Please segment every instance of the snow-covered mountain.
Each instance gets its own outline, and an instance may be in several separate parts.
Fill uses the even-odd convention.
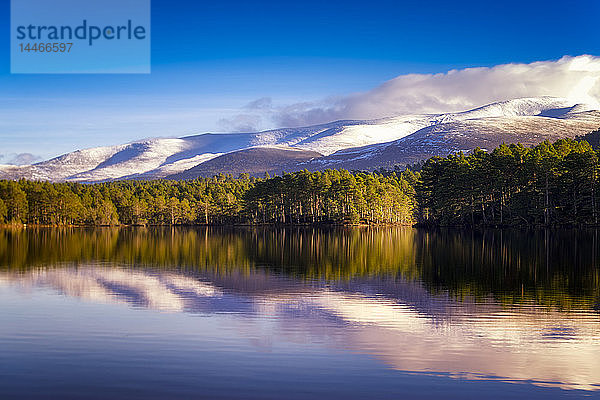
[[[171,177],[178,179],[218,173],[256,173],[288,171],[303,169],[315,170],[329,168],[370,169],[397,164],[410,163],[436,155],[444,155],[460,150],[467,151],[477,147],[491,149],[502,143],[520,142],[527,145],[536,144],[546,139],[552,140],[583,134],[600,127],[600,111],[595,107],[554,97],[537,97],[503,101],[460,113],[407,115],[367,121],[340,121],[308,127],[279,129],[255,133],[206,134],[177,138],[157,138],[120,145],[79,150],[47,161],[25,166],[0,165],[0,178],[22,178],[58,181],[96,182],[108,180],[137,178],[144,179]]]

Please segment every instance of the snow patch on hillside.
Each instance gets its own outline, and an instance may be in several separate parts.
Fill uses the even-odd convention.
[[[71,176],[69,180],[76,181],[97,181],[111,179],[117,179],[121,177],[140,173],[159,168],[169,156],[186,149],[188,147],[186,141],[181,139],[153,139],[148,141],[132,143],[110,157],[90,171],[82,172]]]

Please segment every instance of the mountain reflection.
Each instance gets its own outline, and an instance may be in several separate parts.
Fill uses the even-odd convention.
[[[0,272],[0,282],[5,284],[17,283],[22,287],[29,287],[40,286],[52,288],[65,295],[103,303],[121,302],[163,311],[182,312],[186,310],[184,298],[218,297],[221,292],[212,285],[191,278],[176,274],[166,273],[151,275],[144,272],[119,268],[79,266],[75,268],[38,269],[25,273],[17,274]]]
[[[280,339],[290,335],[307,340],[332,341],[327,345],[375,355],[393,368],[405,371],[448,375],[458,377],[532,381],[537,384],[592,390],[600,389],[600,361],[597,356],[600,351],[600,320],[594,312],[566,313],[529,304],[504,308],[495,302],[458,301],[444,295],[430,295],[415,282],[394,280],[397,295],[368,294],[383,291],[387,285],[377,280],[368,279],[346,284],[344,289],[284,277],[263,271],[242,275],[234,273],[213,277],[205,275],[191,276],[187,274],[153,269],[133,269],[120,266],[98,265],[77,265],[17,272],[0,272],[0,286],[10,285],[22,288],[45,287],[66,295],[103,303],[122,303],[169,312],[210,313],[230,313],[277,322],[269,334]],[[258,332],[247,331],[254,325],[244,325],[243,337],[258,337],[265,334],[263,326]]]
[[[0,288],[8,286],[26,290],[44,287],[60,294],[100,303],[116,303],[162,311],[207,314],[227,313],[239,318],[273,322],[243,325],[242,338],[272,336],[272,340],[318,342],[335,349],[344,349],[373,355],[394,369],[475,379],[488,378],[590,390],[600,390],[600,318],[598,312],[599,286],[596,232],[500,232],[465,233],[391,228],[385,229],[318,230],[310,229],[242,229],[236,230],[202,229],[0,230]]]
[[[306,280],[329,281],[337,285],[349,280],[366,277],[418,281],[432,293],[447,293],[458,299],[467,296],[484,299],[490,297],[505,304],[531,301],[564,309],[600,309],[600,277],[598,265],[599,231],[487,231],[483,232],[429,231],[397,228],[373,229],[241,229],[129,228],[106,228],[102,229],[34,229],[0,230],[0,268],[14,271],[65,263],[102,262],[149,266],[187,271],[206,271],[216,275],[234,272],[248,275],[251,271],[262,270]],[[392,283],[387,290],[395,290]]]

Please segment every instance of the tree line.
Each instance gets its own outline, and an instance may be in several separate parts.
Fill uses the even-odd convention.
[[[576,225],[597,225],[600,217],[599,200],[600,186],[598,153],[584,140],[561,139],[553,143],[546,141],[530,149],[519,144],[502,145],[489,153],[476,148],[468,155],[461,153],[444,157],[432,157],[422,166],[417,191],[417,199],[419,203],[419,221],[433,225],[506,226],[522,225],[533,226]]]
[[[300,171],[272,177],[256,178],[244,173],[236,178],[226,175],[182,181],[161,180],[145,181],[120,181],[94,184],[56,183],[37,181],[0,181],[0,223],[52,225],[218,225],[239,224],[425,224],[439,226],[521,226],[598,225],[600,221],[600,164],[598,154],[586,140],[597,141],[600,132],[596,131],[584,137],[559,140],[553,143],[546,141],[530,149],[520,144],[502,145],[489,153],[478,148],[467,154],[461,152],[444,157],[435,157],[405,170],[364,172],[341,170],[328,170],[317,172]]]
[[[410,224],[415,222],[414,186],[417,176],[409,171],[398,174],[366,173],[353,173],[343,170],[328,170],[320,172],[301,171],[273,177],[255,178],[243,173],[237,178],[226,175],[182,181],[161,180],[145,181],[121,181],[93,184],[67,183],[54,183],[42,181],[0,181],[0,223],[54,225],[199,225],[321,223],[365,224],[386,223]]]

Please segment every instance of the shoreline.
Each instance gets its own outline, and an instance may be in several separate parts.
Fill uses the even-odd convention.
[[[456,225],[435,225],[418,223],[414,224],[392,224],[388,223],[374,224],[348,224],[332,223],[304,224],[300,223],[286,224],[277,223],[245,224],[241,223],[237,224],[125,224],[100,225],[82,224],[0,224],[0,229],[24,229],[55,228],[59,229],[66,228],[411,228],[423,230],[441,230],[445,229],[470,231],[493,230],[563,230],[567,229],[574,230],[600,229],[600,225],[554,225],[550,226],[538,225],[506,225],[500,226],[496,225],[480,226]]]

